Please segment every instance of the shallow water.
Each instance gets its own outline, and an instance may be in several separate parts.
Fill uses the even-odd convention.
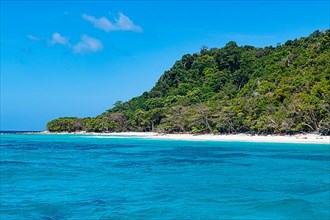
[[[330,147],[326,145],[258,143],[151,140],[134,138],[103,138],[85,135],[27,135],[3,134],[1,138],[0,156],[1,180],[1,208],[0,219],[164,219],[330,219]]]

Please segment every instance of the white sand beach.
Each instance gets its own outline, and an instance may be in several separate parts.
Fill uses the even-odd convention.
[[[259,142],[282,143],[298,143],[321,144],[328,144],[330,147],[330,136],[323,136],[315,134],[308,134],[286,135],[258,135],[240,134],[222,135],[204,134],[200,135],[192,134],[164,134],[153,132],[132,132],[110,133],[95,133],[81,132],[77,132],[73,134],[93,135],[97,136],[119,137],[129,137],[155,139],[179,140],[200,141],[231,141],[254,142]],[[48,133],[47,131],[43,133]]]

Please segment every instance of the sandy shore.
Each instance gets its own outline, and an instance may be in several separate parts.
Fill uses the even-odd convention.
[[[328,144],[330,147],[330,136],[322,136],[315,134],[310,134],[286,135],[269,135],[265,136],[259,135],[239,134],[231,135],[219,135],[205,134],[201,135],[187,134],[163,134],[152,132],[133,132],[111,133],[95,133],[77,132],[74,134],[86,135],[90,135],[102,137],[106,138],[107,137],[130,137],[141,138],[156,139],[179,140],[207,141],[232,141],[255,142],[260,142],[283,143],[298,143],[321,144]]]

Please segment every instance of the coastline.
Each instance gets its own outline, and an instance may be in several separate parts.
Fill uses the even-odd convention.
[[[153,132],[132,132],[110,133],[79,132],[70,133],[66,132],[55,133],[46,131],[44,132],[40,132],[35,134],[62,134],[85,135],[89,135],[112,138],[110,137],[133,138],[131,137],[138,138],[156,139],[165,140],[175,140],[198,141],[228,141],[251,142],[279,143],[296,143],[319,144],[326,144],[330,145],[330,136],[323,136],[316,134],[307,134],[285,135],[260,135],[238,134],[214,134],[216,135],[210,134],[165,134]]]

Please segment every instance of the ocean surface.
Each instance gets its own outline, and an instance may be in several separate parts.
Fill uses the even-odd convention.
[[[226,142],[152,140],[137,138],[127,138],[84,135],[53,135],[1,134],[1,146],[0,150],[1,162],[0,220],[39,219],[47,220],[68,219],[277,219],[314,219],[330,219],[330,149],[328,145]]]

